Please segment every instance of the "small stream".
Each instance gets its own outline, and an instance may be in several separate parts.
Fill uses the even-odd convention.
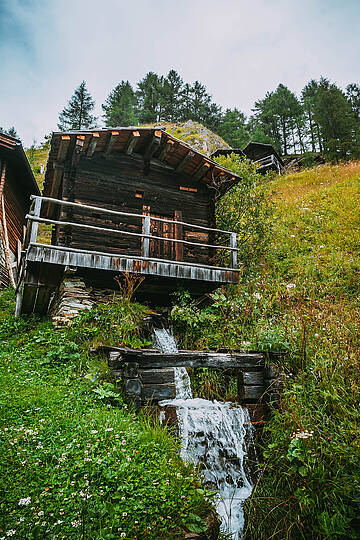
[[[218,496],[216,504],[218,513],[221,519],[223,531],[232,535],[233,540],[241,540],[244,522],[243,502],[251,494],[252,484],[245,471],[244,460],[246,455],[245,438],[251,436],[252,430],[248,410],[228,402],[211,401],[192,397],[190,379],[185,368],[175,368],[176,399],[159,403],[161,407],[171,406],[176,407],[179,433],[181,444],[181,455],[184,461],[203,465],[202,471],[208,484],[214,486],[218,492]],[[155,329],[155,344],[163,353],[178,352],[175,338],[171,335],[167,329]]]

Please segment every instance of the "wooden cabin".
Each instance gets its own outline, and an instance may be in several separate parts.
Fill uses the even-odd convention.
[[[31,205],[30,195],[40,195],[39,190],[20,141],[7,134],[0,132],[0,254],[0,286],[7,286],[10,282],[14,285],[17,278],[17,268],[20,257],[24,235],[25,217]]]
[[[43,197],[34,198],[29,221],[28,236],[24,261],[24,294],[18,308],[21,312],[43,311],[51,291],[57,286],[66,267],[72,267],[91,284],[105,287],[114,286],[114,277],[124,271],[144,275],[145,279],[139,290],[145,297],[170,295],[179,283],[196,295],[211,291],[225,283],[236,283],[238,279],[236,233],[216,230],[215,204],[240,178],[161,129],[150,127],[61,132],[53,134],[45,178]],[[37,233],[38,223],[46,223],[52,227],[51,246],[38,242]]]
[[[219,149],[212,154],[211,158],[215,159],[219,156],[226,156],[233,153],[242,157],[246,157],[252,161],[254,161],[257,166],[257,172],[264,175],[267,171],[274,170],[280,175],[284,168],[284,164],[281,158],[272,145],[254,142],[250,142],[242,151],[241,149],[225,148]]]
[[[255,142],[249,142],[243,151],[247,158],[253,161],[258,165],[257,172],[264,174],[268,171],[273,170],[280,174],[284,168],[284,164],[280,156],[275,149],[271,144],[267,144]]]

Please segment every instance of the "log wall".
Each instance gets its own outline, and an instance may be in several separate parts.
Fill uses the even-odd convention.
[[[113,210],[170,219],[176,219],[211,228],[215,227],[215,205],[213,192],[203,184],[195,183],[189,176],[159,167],[152,166],[148,174],[144,173],[144,162],[122,154],[112,154],[106,158],[100,154],[90,159],[80,158],[75,167],[65,166],[62,190],[62,199],[102,207]],[[55,240],[57,244],[64,245],[75,248],[115,253],[123,253],[138,257],[141,253],[141,238],[74,229],[58,228]],[[130,232],[141,233],[142,219],[122,216],[109,216],[76,209],[66,209],[60,214],[60,219],[71,219],[83,223],[109,228],[116,228]],[[175,253],[175,245],[171,242],[150,240],[150,257],[173,259],[210,264],[214,253],[212,249],[184,245],[180,253]],[[212,234],[187,227],[152,221],[151,234],[171,238],[175,237],[194,242],[213,243],[214,239]],[[190,188],[197,191],[190,191],[179,188]]]

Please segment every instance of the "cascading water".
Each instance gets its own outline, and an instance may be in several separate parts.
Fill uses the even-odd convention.
[[[231,534],[234,540],[240,540],[244,524],[243,503],[247,497],[251,494],[252,486],[246,475],[244,467],[244,459],[246,454],[245,443],[245,436],[250,433],[250,419],[247,409],[228,403],[214,402],[198,398],[192,398],[190,379],[185,368],[175,368],[176,400],[159,402],[162,407],[170,405],[176,407],[181,445],[181,454],[184,461],[202,465],[205,480],[215,486],[218,492],[217,509],[222,521],[222,528],[224,532]],[[163,353],[178,352],[176,340],[166,329],[154,330],[156,344]]]

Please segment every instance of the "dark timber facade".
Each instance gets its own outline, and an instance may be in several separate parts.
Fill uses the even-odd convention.
[[[114,277],[124,271],[142,274],[145,279],[139,290],[147,296],[167,295],[174,290],[178,281],[197,295],[206,292],[226,283],[236,283],[238,279],[236,235],[228,231],[217,231],[215,219],[215,202],[241,179],[161,129],[140,127],[59,133],[53,135],[45,178],[44,197],[33,198],[23,262],[23,272],[17,308],[17,312],[46,311],[51,292],[59,285],[65,267],[76,267],[78,273],[91,283],[102,286],[114,285]],[[52,228],[51,245],[38,242],[37,235],[39,223],[45,223]]]

